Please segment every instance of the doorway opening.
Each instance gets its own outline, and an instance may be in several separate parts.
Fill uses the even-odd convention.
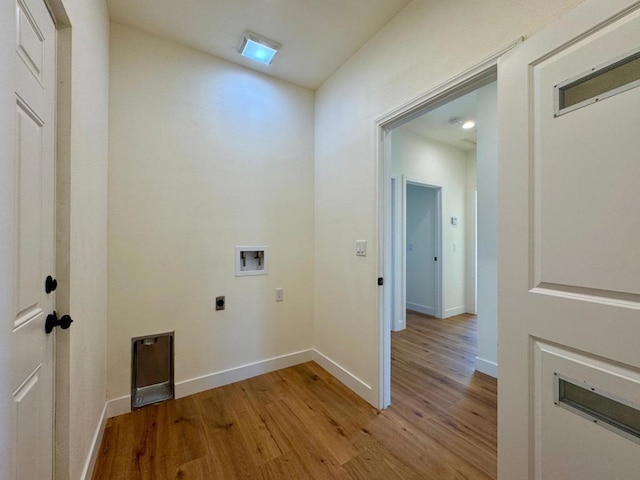
[[[380,302],[380,408],[387,408],[391,403],[391,333],[401,331],[407,325],[407,310],[441,319],[470,314],[471,330],[477,338],[478,348],[473,354],[471,369],[497,377],[497,266],[495,261],[497,245],[497,98],[497,59],[518,42],[503,51],[377,121],[380,157],[380,263],[385,280]],[[415,254],[415,243],[408,241],[407,213],[402,210],[413,182],[440,187],[441,211],[439,225],[440,254],[437,263],[441,270],[437,300],[433,306],[412,300],[408,292],[407,268],[407,263]],[[478,123],[468,130],[461,129],[467,115]],[[454,138],[443,137],[445,130],[455,131]],[[469,113],[464,111],[465,104],[473,110]],[[481,166],[478,174],[475,157]],[[424,282],[419,286],[425,290]]]
[[[444,301],[443,295],[444,273],[442,258],[443,233],[442,226],[442,186],[401,174],[392,176],[392,272],[390,279],[392,286],[392,312],[391,327],[392,331],[400,331],[406,329],[406,315],[408,310],[442,318]]]

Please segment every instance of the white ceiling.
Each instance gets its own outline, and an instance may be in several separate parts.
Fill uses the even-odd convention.
[[[401,126],[400,128],[446,144],[466,150],[472,150],[476,148],[476,141],[477,135],[475,127],[469,130],[463,130],[460,126],[451,124],[450,119],[457,117],[463,118],[465,120],[476,120],[477,98],[477,90],[445,104]]]
[[[248,67],[311,89],[316,89],[340,66],[374,35],[397,13],[412,0],[107,0],[111,20]],[[235,50],[241,35],[246,28],[281,43],[283,47],[270,66],[264,66],[240,56]]]

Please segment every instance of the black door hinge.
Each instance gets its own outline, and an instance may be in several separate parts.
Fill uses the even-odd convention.
[[[384,284],[383,277],[379,277],[377,281],[378,285],[381,286]]]

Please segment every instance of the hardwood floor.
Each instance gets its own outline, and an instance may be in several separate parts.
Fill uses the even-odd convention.
[[[466,314],[441,321],[410,313],[407,320],[407,330],[392,334],[392,406],[381,412],[371,407],[316,364],[311,362],[166,403],[145,408],[108,420],[93,479],[367,479],[496,479],[496,381],[473,371],[476,329],[475,317]]]

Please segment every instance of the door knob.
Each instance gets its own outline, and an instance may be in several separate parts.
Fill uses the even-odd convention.
[[[57,317],[57,313],[54,311],[53,313],[48,315],[45,324],[45,331],[48,335],[57,326],[64,330],[68,329],[73,321],[69,315],[63,315],[59,320]]]
[[[45,284],[45,292],[48,294],[56,290],[57,286],[57,280],[55,279],[50,275],[46,277]]]

